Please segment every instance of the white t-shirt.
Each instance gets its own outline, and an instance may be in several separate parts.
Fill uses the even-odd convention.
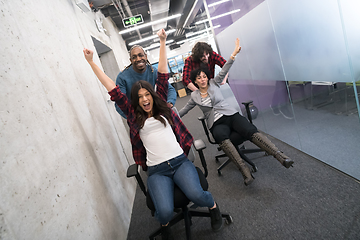
[[[153,166],[161,163],[165,161],[169,160],[182,154],[183,150],[180,146],[176,139],[176,137],[172,130],[171,126],[165,117],[161,116],[166,122],[166,128],[164,124],[157,120],[153,117],[148,118],[145,122],[143,127],[140,131],[139,134],[147,153],[147,166]]]

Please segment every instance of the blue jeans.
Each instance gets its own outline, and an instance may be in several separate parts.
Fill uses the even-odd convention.
[[[202,189],[196,169],[192,162],[183,153],[181,155],[157,165],[148,167],[148,175],[147,184],[150,195],[155,207],[155,218],[163,225],[167,224],[172,219],[174,208],[174,184],[176,184],[192,202],[201,207],[213,207],[214,201],[211,193]]]

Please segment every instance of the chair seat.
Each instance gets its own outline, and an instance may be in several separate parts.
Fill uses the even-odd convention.
[[[190,202],[190,201],[186,196],[180,189],[179,187],[175,185],[174,192],[174,208],[181,208],[188,205]],[[202,187],[206,192],[208,188],[208,183],[203,173],[200,168],[196,167],[197,172],[198,172],[200,183]],[[152,200],[149,193],[147,191],[146,198],[146,202],[148,207],[151,211],[155,211],[155,208]]]

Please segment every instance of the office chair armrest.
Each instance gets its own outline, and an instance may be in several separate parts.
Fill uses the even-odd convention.
[[[137,164],[133,164],[129,166],[127,170],[127,176],[128,178],[133,177],[139,174],[138,167],[138,165]]]
[[[215,141],[211,139],[207,126],[205,120],[206,120],[205,116],[202,116],[197,118],[199,119],[197,120],[201,121],[202,125],[206,135],[209,142],[213,144],[217,144],[216,143]]]
[[[135,177],[140,188],[146,197],[146,189],[143,181],[141,177],[138,169],[138,165],[137,164],[133,164],[129,166],[127,170],[127,176],[128,178],[133,177]]]
[[[252,122],[252,118],[250,110],[250,104],[254,103],[253,102],[251,99],[250,101],[242,102],[242,103],[245,107],[247,114],[248,120],[249,118],[250,123],[254,123]]]
[[[206,148],[206,146],[203,140],[199,139],[198,139],[194,141],[194,147],[196,151],[201,151]]]
[[[196,151],[198,152],[204,172],[205,177],[209,176],[208,175],[208,171],[206,162],[203,151],[206,147],[206,146],[203,140],[199,139],[196,139],[193,144]]]
[[[205,120],[205,116],[201,116],[197,118],[199,119],[197,120],[203,121],[201,120]]]

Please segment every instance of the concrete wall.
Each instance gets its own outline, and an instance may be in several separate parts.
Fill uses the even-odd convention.
[[[132,161],[130,142],[121,118],[116,112],[104,88],[98,81],[85,60],[82,51],[83,47],[94,48],[92,36],[111,48],[120,70],[128,63],[128,55],[123,41],[113,23],[99,13],[82,12],[72,0],[49,1],[45,0],[16,0],[8,1],[2,0],[0,4],[0,44],[1,48],[0,61],[0,239],[126,239],[129,224],[136,185],[134,180],[126,178],[126,169]],[[107,33],[99,31],[95,24],[95,19],[102,20]],[[100,65],[100,59],[96,56],[95,61]]]

